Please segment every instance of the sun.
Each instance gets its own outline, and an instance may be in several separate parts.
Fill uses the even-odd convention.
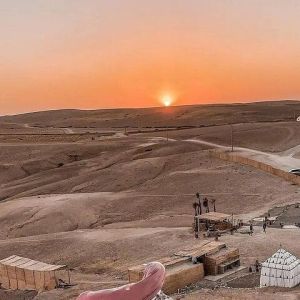
[[[174,101],[173,97],[170,95],[164,95],[161,99],[161,101],[165,107],[167,107],[171,105]]]

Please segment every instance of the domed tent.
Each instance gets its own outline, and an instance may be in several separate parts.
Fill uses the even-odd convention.
[[[262,265],[260,281],[260,286],[263,287],[269,286],[288,287],[294,287],[300,283],[300,260],[293,255],[287,251],[283,249],[279,249],[278,251],[265,261]]]

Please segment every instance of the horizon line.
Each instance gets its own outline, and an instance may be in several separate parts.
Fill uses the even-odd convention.
[[[87,108],[51,108],[43,110],[36,110],[17,113],[6,114],[4,115],[1,114],[0,117],[18,116],[21,115],[31,114],[47,112],[64,111],[72,110],[77,111],[89,111],[112,110],[126,110],[149,109],[166,109],[174,107],[178,107],[205,106],[222,106],[239,105],[243,105],[259,103],[272,102],[300,102],[300,99],[271,99],[267,100],[265,99],[263,100],[258,100],[250,101],[252,100],[229,102],[219,102],[205,103],[187,104],[171,105],[167,107],[163,106],[164,105],[159,106],[131,107],[118,107],[112,108],[108,107],[104,108],[97,108],[93,109]]]

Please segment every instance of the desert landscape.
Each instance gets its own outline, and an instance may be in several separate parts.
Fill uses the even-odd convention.
[[[75,299],[83,291],[114,287],[128,283],[127,272],[129,267],[168,256],[188,246],[198,245],[192,228],[194,211],[192,205],[198,192],[209,199],[215,199],[217,211],[235,216],[246,223],[279,208],[300,203],[299,185],[251,166],[221,159],[212,155],[211,151],[231,152],[232,143],[234,153],[268,164],[285,172],[300,167],[300,123],[295,121],[300,113],[300,101],[279,101],[244,104],[179,106],[161,108],[97,110],[93,111],[68,110],[48,111],[0,117],[0,260],[13,254],[53,264],[69,265],[73,286],[39,293],[0,290],[0,299]],[[261,263],[282,246],[300,257],[300,229],[283,229],[271,226],[265,234],[261,226],[256,225],[252,236],[240,233],[222,235],[219,239],[230,246],[239,248],[242,265],[248,267],[258,259]],[[241,276],[231,277],[232,287],[225,281],[219,287],[197,286],[172,297],[192,299],[274,299],[274,292],[281,299],[298,299],[300,293],[299,288],[290,289],[258,288],[257,279],[251,286],[237,281]],[[300,213],[293,216],[293,222],[300,222]],[[288,221],[290,216],[282,215],[282,220]],[[280,213],[290,213],[283,209]]]

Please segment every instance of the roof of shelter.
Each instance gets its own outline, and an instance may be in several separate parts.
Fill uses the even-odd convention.
[[[300,260],[298,259],[293,255],[287,251],[283,249],[280,249],[275,253],[263,263],[262,264],[263,267],[285,270],[291,270],[295,268],[296,266],[300,264]]]
[[[199,245],[198,245],[184,249],[175,253],[174,255],[176,256],[185,257],[199,257],[201,256],[210,254],[216,251],[226,247],[226,244],[220,241],[210,241],[204,240],[203,242],[199,241]]]
[[[1,266],[2,265],[11,266],[23,269],[25,269],[37,271],[53,271],[66,268],[66,265],[54,265],[45,263],[27,258],[22,257],[14,255],[13,255],[0,261]]]
[[[199,219],[200,220],[217,221],[223,221],[231,217],[231,215],[226,214],[218,212],[207,212],[209,213],[205,213],[197,216],[195,217]]]

